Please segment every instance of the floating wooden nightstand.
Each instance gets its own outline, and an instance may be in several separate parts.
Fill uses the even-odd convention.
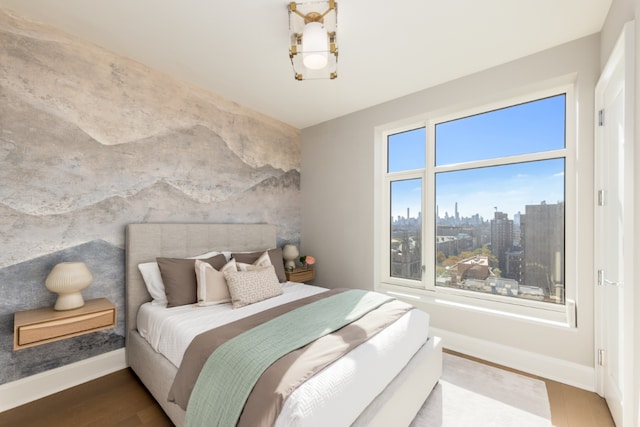
[[[315,269],[308,269],[296,268],[292,271],[286,271],[286,277],[288,281],[304,283],[314,280],[315,276]]]
[[[57,311],[50,307],[18,312],[14,313],[14,350],[17,350],[64,339],[114,327],[116,323],[116,306],[105,298],[86,301],[84,306],[73,310]]]

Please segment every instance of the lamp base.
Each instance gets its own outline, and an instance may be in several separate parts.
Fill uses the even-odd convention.
[[[75,309],[84,306],[84,301],[81,292],[73,292],[75,293],[58,294],[58,297],[54,307],[55,310],[60,311]]]

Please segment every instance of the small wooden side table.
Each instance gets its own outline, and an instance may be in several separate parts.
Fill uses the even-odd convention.
[[[310,269],[296,268],[292,271],[286,271],[286,277],[288,281],[290,281],[302,283],[306,283],[315,279],[315,269]]]
[[[17,350],[93,332],[114,327],[116,323],[116,306],[105,298],[86,301],[84,306],[73,310],[57,311],[52,307],[48,307],[14,313],[14,350]]]

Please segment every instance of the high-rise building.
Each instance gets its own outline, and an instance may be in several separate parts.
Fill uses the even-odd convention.
[[[564,288],[564,203],[550,204],[543,202],[538,205],[526,205],[525,214],[520,216],[521,228],[521,244],[524,255],[524,263],[523,280],[526,285],[539,287],[544,290],[547,296],[559,294],[558,289]]]
[[[513,250],[509,250],[505,253],[506,261],[506,269],[502,271],[502,276],[506,278],[512,279],[516,281],[520,284],[523,284],[523,250]]]
[[[492,253],[498,258],[500,271],[507,271],[506,264],[506,252],[513,246],[513,221],[508,219],[508,214],[496,211],[494,214],[494,218],[491,222],[491,245]]]
[[[520,245],[520,224],[521,214],[519,210],[514,216],[514,246],[519,247]]]

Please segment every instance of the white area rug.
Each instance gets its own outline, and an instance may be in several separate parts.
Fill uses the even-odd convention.
[[[412,423],[410,427],[503,427],[507,426],[528,427],[551,427],[550,411],[545,382],[444,353],[443,373],[442,377]]]

